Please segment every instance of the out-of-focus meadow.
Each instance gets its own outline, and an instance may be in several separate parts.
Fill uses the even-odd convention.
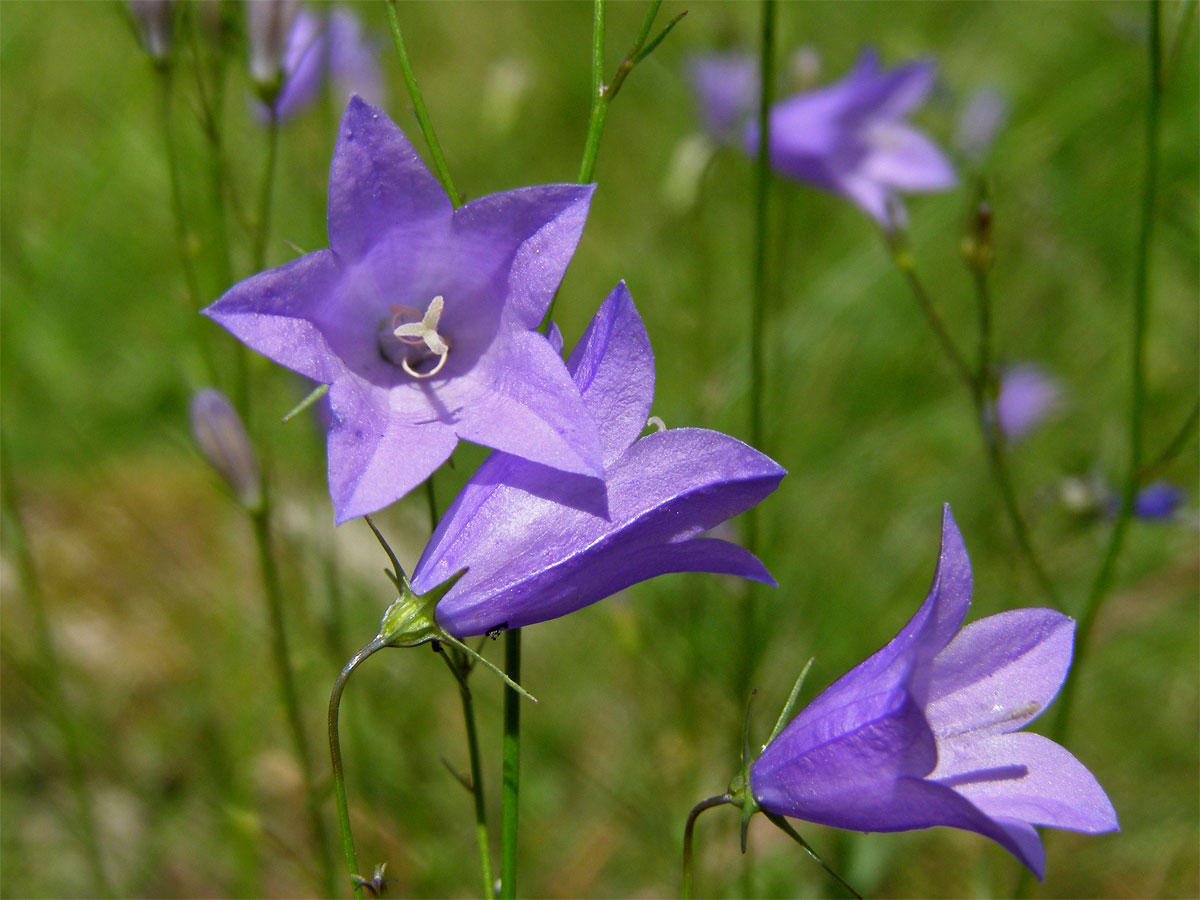
[[[2,421],[7,463],[51,625],[107,872],[123,896],[308,896],[318,892],[300,785],[271,666],[267,623],[248,522],[191,446],[185,410],[201,378],[197,334],[228,372],[235,342],[189,307],[174,235],[156,79],[118,4],[6,2],[0,10]],[[763,558],[782,587],[757,594],[764,612],[751,743],[763,742],[803,662],[815,656],[804,699],[888,640],[922,601],[935,560],[941,503],[951,503],[975,568],[973,618],[1046,602],[1016,548],[968,401],[867,217],[840,199],[780,180],[774,182],[765,450],[791,472],[762,508]],[[1069,613],[1081,607],[1111,525],[1064,509],[1060,486],[1069,475],[1118,481],[1126,461],[1132,292],[1144,156],[1146,8],[1138,3],[784,3],[779,10],[780,57],[811,47],[824,82],[840,76],[868,44],[890,65],[927,53],[938,60],[941,86],[916,121],[946,147],[967,97],[988,87],[1008,98],[1012,114],[986,159],[995,212],[995,344],[1000,360],[1035,360],[1063,381],[1061,412],[1011,451],[1018,495]],[[568,617],[526,629],[523,682],[542,702],[524,709],[520,892],[534,896],[663,896],[677,892],[682,822],[694,802],[723,790],[737,766],[745,699],[734,694],[741,584],[707,575],[662,577]],[[626,279],[657,351],[657,416],[748,437],[747,312],[751,286],[753,166],[737,151],[719,152],[691,186],[679,147],[699,127],[684,70],[689,54],[756,45],[758,5],[668,2],[660,22],[688,8],[686,19],[630,77],[608,114],[590,219],[555,308],[569,347],[615,282]],[[1166,524],[1134,521],[1080,687],[1068,745],[1111,795],[1123,832],[1097,837],[1047,831],[1047,879],[1030,896],[1197,896],[1200,892],[1197,545],[1194,511]],[[414,66],[457,185],[468,197],[576,177],[589,113],[589,3],[404,4],[400,11]],[[467,768],[457,689],[438,659],[426,648],[374,657],[348,687],[342,737],[363,868],[386,859],[394,895],[473,895],[478,880],[470,799],[443,764]],[[323,715],[334,676],[393,600],[380,550],[362,521],[333,529],[321,433],[310,417],[277,423],[308,389],[285,370],[253,358],[254,431],[266,445],[303,708],[317,772],[325,773]],[[94,896],[66,760],[13,539],[6,539],[3,574],[2,895]],[[1198,61],[1195,23],[1180,47],[1163,104],[1159,212],[1152,259],[1145,445],[1151,455],[1168,442],[1194,404],[1198,377]],[[1004,896],[1016,890],[1020,865],[991,841],[956,830],[861,836],[798,823],[801,832],[859,889],[871,895]],[[835,890],[801,850],[761,819],[751,825],[749,875],[738,858],[738,816],[725,809],[700,820],[700,895],[818,896]],[[269,264],[325,245],[325,184],[341,100],[330,97],[283,127]],[[973,353],[975,302],[959,248],[970,197],[962,188],[910,201],[915,257],[953,333]],[[186,82],[172,113],[203,294],[212,300],[225,288],[213,260],[208,158]],[[262,174],[266,140],[240,69],[227,84],[225,149],[235,193],[251,206]],[[424,153],[380,4],[354,7],[378,41],[391,114]],[[481,672],[475,684],[492,821],[499,823],[500,682]],[[430,531],[422,494],[376,516],[406,565],[414,563]],[[609,72],[635,37],[644,5],[624,2],[609,9]],[[443,505],[484,454],[464,444],[436,484]],[[1164,474],[1198,498],[1195,435]],[[227,224],[235,279],[250,274],[250,237],[235,215]],[[1181,7],[1165,5],[1168,46]]]

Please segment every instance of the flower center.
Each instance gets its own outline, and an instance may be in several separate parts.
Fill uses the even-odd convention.
[[[444,307],[444,298],[440,295],[433,297],[423,315],[417,308],[404,305],[393,305],[389,308],[392,315],[390,333],[404,346],[399,358],[399,365],[414,378],[423,379],[432,377],[442,370],[448,357],[450,343],[437,330]],[[416,368],[434,357],[437,361],[429,368]]]

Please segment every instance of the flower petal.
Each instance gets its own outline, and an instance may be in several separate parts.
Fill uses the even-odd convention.
[[[1037,717],[1053,700],[1065,679],[1072,657],[1074,620],[1050,609],[1016,609],[971,623],[935,658],[931,666],[926,712],[931,726],[939,739],[967,739],[1015,731]]]
[[[453,429],[462,438],[568,472],[601,476],[603,472],[600,443],[594,421],[561,359],[543,335],[516,329],[497,341],[471,372],[459,379],[466,391],[472,383],[480,391],[470,404],[463,405]]]
[[[528,329],[538,328],[575,251],[587,217],[595,185],[558,184],[523,188],[481,198],[465,205],[454,212],[453,223],[456,232],[470,234],[481,245],[489,247],[511,259],[508,283],[508,304],[519,321]]]
[[[867,128],[869,151],[861,162],[859,170],[864,176],[892,189],[908,192],[933,191],[948,189],[956,184],[957,176],[949,161],[936,144],[921,132],[902,122],[884,122]]]
[[[696,551],[711,544],[683,548],[680,544],[752,506],[775,489],[784,472],[773,461],[731,437],[700,429],[678,429],[652,434],[636,442],[607,475],[607,511],[578,479],[568,479],[522,460],[489,458],[442,522],[413,573],[413,586],[422,593],[464,567],[469,571],[438,605],[438,620],[454,634],[482,633],[507,622],[511,628],[564,614],[597,601],[634,582],[661,573],[682,570],[683,563],[710,565]],[[760,573],[739,554],[720,548],[721,555],[710,562],[720,571],[756,577]]]
[[[1031,732],[994,735],[979,741],[949,745],[939,743],[939,764],[930,779],[951,788],[991,817],[1020,819],[1029,823],[1091,833],[1118,830],[1117,816],[1110,801],[1092,774],[1070,752],[1047,738]]]
[[[340,270],[337,257],[328,250],[320,250],[280,267],[259,273],[234,285],[219,299],[201,312],[216,321],[249,347],[278,363],[319,382],[331,384],[345,367],[312,321],[319,315],[322,300],[339,278]]]
[[[383,113],[356,96],[351,98],[341,122],[330,174],[328,223],[330,246],[335,253],[354,259],[361,257],[391,226],[403,223],[411,228],[415,220],[449,217],[452,208],[449,198],[399,128]]]
[[[335,383],[329,393],[332,421],[327,440],[330,491],[334,506],[336,523],[340,524],[353,517],[372,513],[390,504],[420,484],[450,456],[457,443],[453,429],[435,420],[414,425],[401,423],[386,413],[386,390],[368,388],[358,379],[344,378]]]
[[[815,704],[800,713],[766,748],[751,768],[751,788],[755,798],[766,811],[853,830],[894,830],[908,827],[903,808],[895,808],[894,791],[909,776],[923,777],[936,765],[936,745],[920,709],[903,688],[873,693],[866,691],[836,707],[821,705],[819,715],[812,714]]]
[[[876,66],[874,73],[862,66],[865,55],[860,60],[860,76],[854,98],[854,104],[860,116],[871,119],[903,117],[923,103],[933,87],[936,76],[936,64],[930,59],[920,60],[901,66],[881,74]]]
[[[567,360],[567,366],[600,432],[603,463],[607,468],[634,442],[646,427],[654,395],[655,376],[654,359],[647,333],[626,286],[621,281],[604,302]]]

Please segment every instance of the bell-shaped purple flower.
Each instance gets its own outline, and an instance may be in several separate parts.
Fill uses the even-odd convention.
[[[854,69],[837,83],[780,100],[770,109],[770,165],[783,175],[846,196],[887,228],[893,225],[900,209],[899,194],[946,190],[956,184],[956,175],[946,156],[929,138],[906,122],[905,118],[924,101],[934,84],[935,65],[926,59],[884,72],[874,51],[864,51]],[[759,141],[757,122],[749,122],[746,138],[749,153],[756,154]]]
[[[663,573],[690,571],[724,573],[775,584],[762,564],[744,548],[701,534],[758,503],[774,490],[785,473],[775,462],[740,441],[713,431],[690,428],[663,430],[640,437],[647,424],[654,388],[654,364],[648,336],[623,282],[606,299],[566,364],[600,429],[604,481],[569,476],[508,454],[493,454],[465,485],[440,524],[413,572],[412,589],[423,595],[464,569],[465,574],[436,605],[436,622],[452,635],[463,637],[545,621],[587,606],[635,583]]]
[[[1058,409],[1062,401],[1062,391],[1058,382],[1039,367],[1031,364],[1012,365],[1002,372],[994,412],[996,423],[1008,441],[1015,442],[1023,439]]]
[[[766,811],[851,830],[888,832],[944,825],[973,831],[997,841],[1041,878],[1044,868],[1044,851],[1035,824],[1097,834],[1119,828],[1113,807],[1092,774],[1063,747],[1038,734],[1017,731],[1038,716],[1055,697],[1070,667],[1075,622],[1049,609],[1017,609],[986,618],[959,630],[969,605],[972,585],[970,565],[962,539],[947,507],[944,513],[941,551],[931,590],[920,610],[892,641],[825,690],[767,746],[750,771],[754,799]]]
[[[293,371],[330,386],[329,483],[338,523],[383,508],[418,485],[449,457],[460,437],[564,471],[598,477],[603,471],[597,427],[557,351],[536,330],[576,248],[588,211],[593,186],[552,185],[515,190],[478,199],[457,210],[396,125],[381,112],[355,96],[344,114],[331,166],[328,224],[331,246],[240,282],[204,312],[249,346]]]

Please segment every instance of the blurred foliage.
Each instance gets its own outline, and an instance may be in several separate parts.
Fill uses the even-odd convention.
[[[227,373],[235,343],[189,307],[174,239],[156,80],[119,4],[5,2],[0,14],[1,415],[21,508],[59,647],[110,876],[128,896],[301,896],[316,893],[300,789],[268,660],[266,624],[248,524],[188,444],[185,404],[204,379],[197,334]],[[975,617],[1045,602],[1017,553],[969,406],[865,216],[839,199],[781,181],[774,186],[767,446],[791,474],[763,508],[766,562],[783,587],[755,593],[764,618],[753,736],[761,742],[803,661],[815,655],[806,698],[891,637],[922,600],[934,564],[941,502],[951,502],[975,566]],[[818,54],[822,81],[838,77],[868,43],[890,64],[928,53],[940,63],[941,88],[917,120],[945,145],[969,93],[990,86],[1011,100],[1012,116],[986,162],[996,210],[996,349],[1001,360],[1037,360],[1065,382],[1068,408],[1012,452],[1019,492],[1068,609],[1079,609],[1108,530],[1105,521],[1075,519],[1057,504],[1056,486],[1069,474],[1117,480],[1126,450],[1132,271],[1144,157],[1145,11],[1141,4],[1018,3],[784,3],[779,12],[781,57],[803,45]],[[542,702],[524,713],[521,892],[533,896],[659,896],[677,892],[682,820],[695,801],[721,790],[735,769],[745,700],[730,693],[741,583],[671,575],[526,634],[525,684]],[[756,4],[670,2],[661,22],[687,8],[688,16],[629,80],[608,115],[590,221],[556,307],[569,346],[617,279],[627,279],[658,354],[657,416],[745,436],[752,167],[736,152],[717,153],[686,203],[664,193],[678,146],[697,129],[683,61],[717,47],[754,47]],[[1193,512],[1189,522],[1133,525],[1114,596],[1101,617],[1068,744],[1111,794],[1124,831],[1101,838],[1049,831],[1047,879],[1032,896],[1198,896],[1198,558]],[[457,3],[402,6],[409,50],[458,187],[468,196],[575,177],[588,115],[590,5],[581,3]],[[388,862],[395,895],[473,895],[477,879],[470,800],[442,765],[467,766],[455,685],[425,650],[383,654],[366,665],[348,689],[343,734],[361,860]],[[277,423],[308,388],[266,361],[252,358],[256,432],[272,474],[292,633],[314,747],[321,747],[326,694],[341,663],[373,634],[390,597],[380,552],[362,522],[333,530],[319,429],[306,419]],[[7,554],[3,574],[2,895],[92,896],[58,734],[45,711],[29,608]],[[1151,456],[1173,435],[1194,402],[1198,377],[1198,56],[1194,21],[1164,99],[1159,218],[1153,260],[1147,444]],[[865,836],[800,825],[803,834],[863,892],[882,895],[1003,896],[1015,890],[1020,867],[992,842],[955,830]],[[750,869],[738,861],[737,816],[722,810],[700,820],[698,890],[720,897],[822,895],[834,890],[790,841],[760,820],[751,827]],[[340,103],[331,97],[284,127],[270,262],[324,245],[324,187]],[[970,197],[966,188],[910,202],[917,260],[955,335],[973,350],[974,296],[957,248]],[[204,293],[218,296],[206,150],[186,77],[172,110]],[[225,148],[234,192],[247,203],[257,195],[266,143],[238,65],[227,83]],[[475,681],[493,822],[498,824],[500,683],[484,674]],[[356,8],[379,41],[393,116],[421,147],[379,3]],[[377,518],[409,566],[429,534],[423,497],[410,497]],[[609,10],[609,70],[636,35],[644,5],[621,2]],[[436,483],[443,505],[483,455],[464,446]],[[1165,473],[1196,497],[1196,439]],[[250,233],[231,218],[234,277],[250,275]],[[1166,4],[1165,32],[1172,37],[1181,5]]]

